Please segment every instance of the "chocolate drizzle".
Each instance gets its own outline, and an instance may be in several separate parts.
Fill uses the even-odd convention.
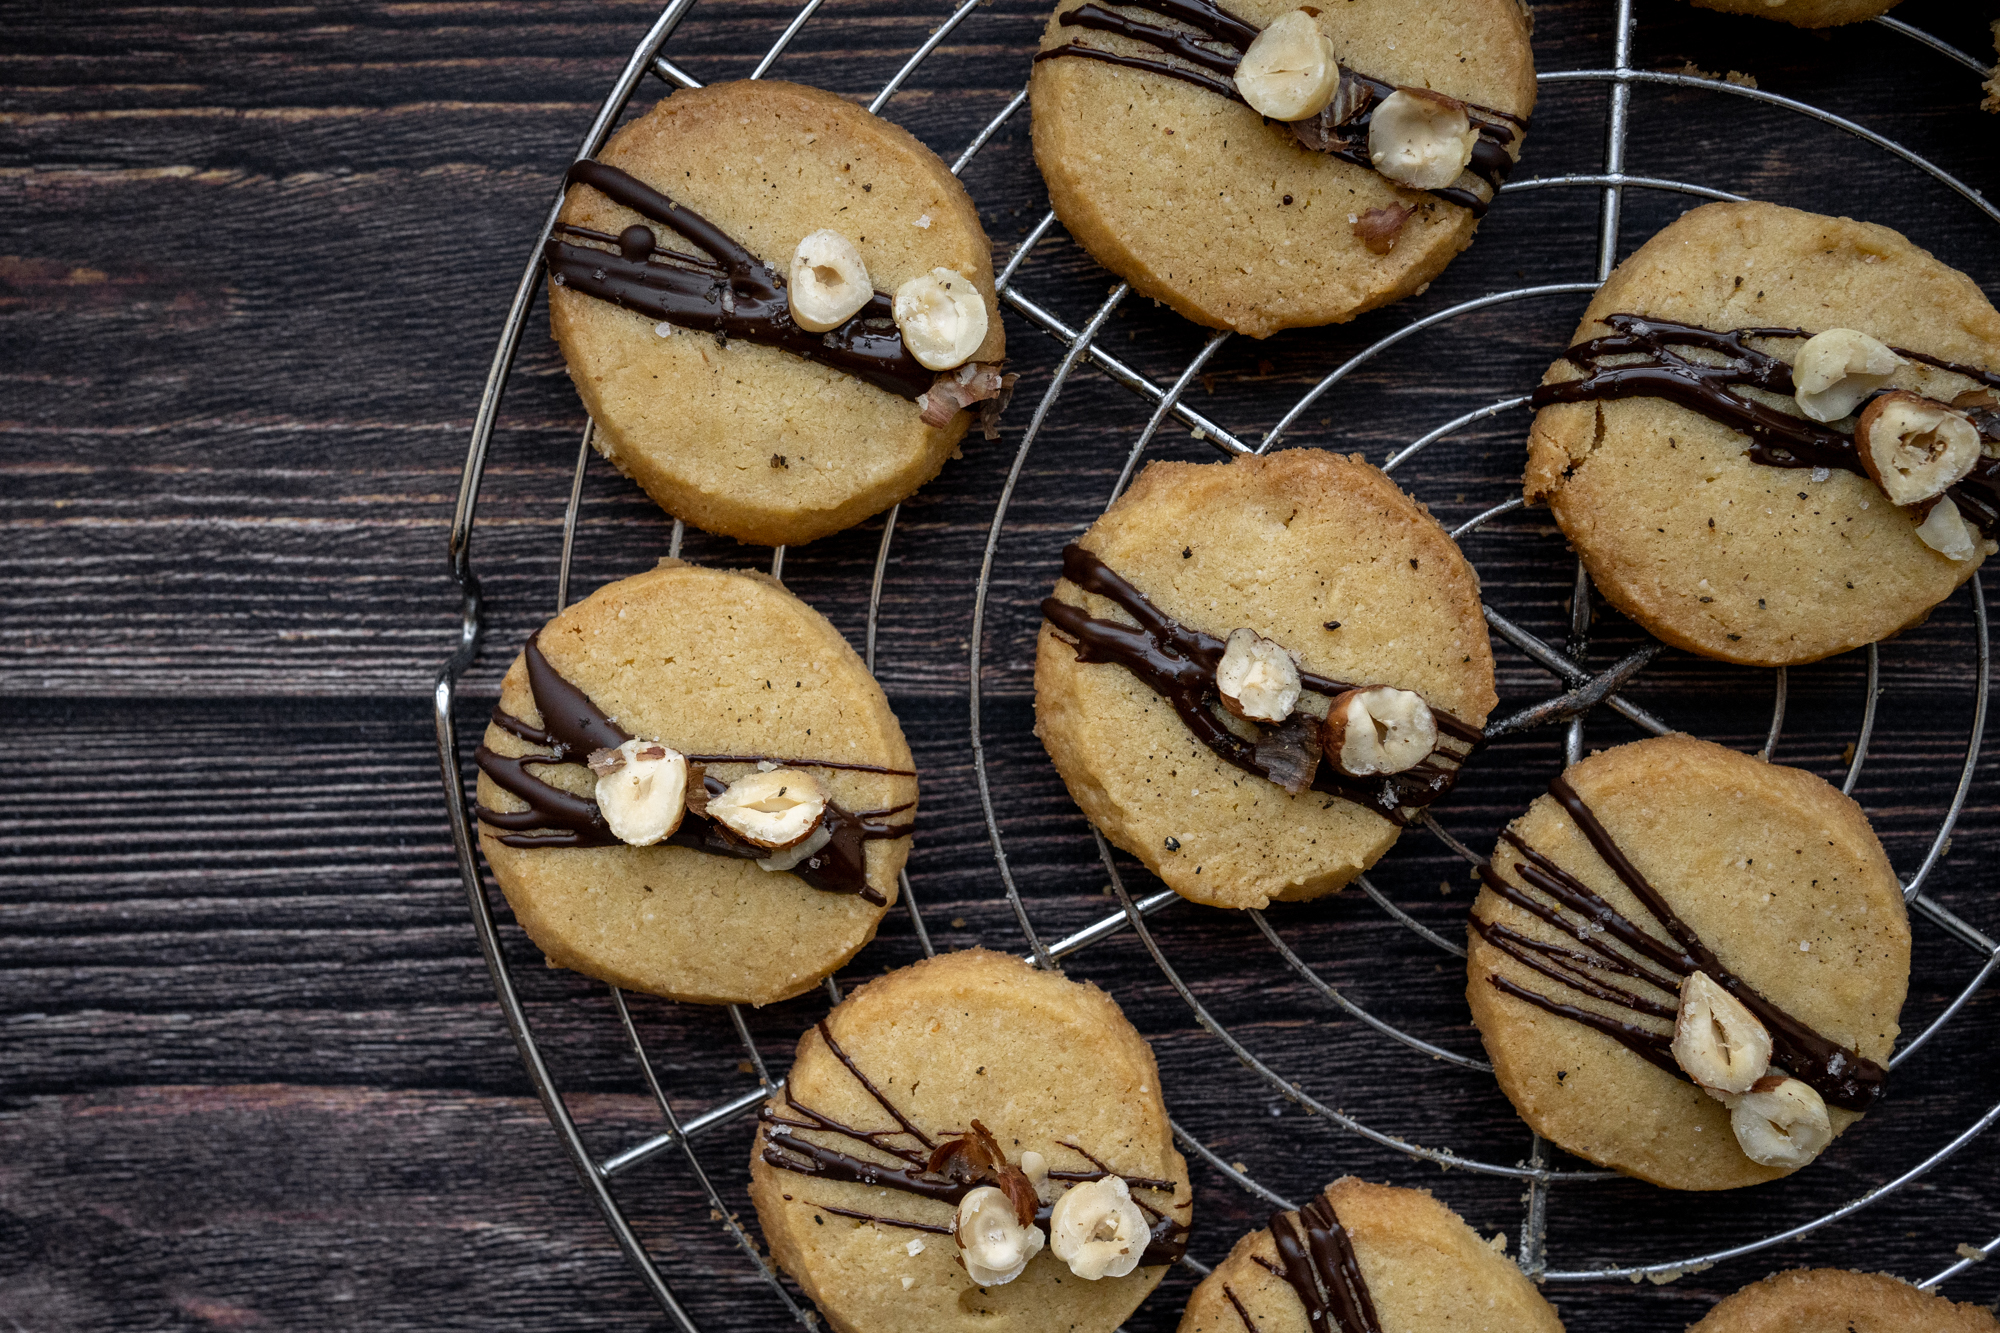
[[[1490,860],[1479,869],[1482,880],[1497,895],[1577,940],[1583,952],[1540,941],[1472,914],[1472,927],[1489,944],[1535,971],[1577,991],[1641,1016],[1672,1022],[1678,1007],[1603,981],[1601,973],[1633,978],[1678,999],[1679,981],[1697,970],[1705,973],[1752,1011],[1773,1037],[1773,1063],[1814,1088],[1829,1105],[1864,1113],[1882,1094],[1888,1073],[1883,1066],[1816,1033],[1728,969],[1630,860],[1572,786],[1559,775],[1549,789],[1606,864],[1635,897],[1666,939],[1636,925],[1575,876],[1507,830],[1501,837],[1525,858],[1512,866],[1514,873],[1556,905],[1552,906],[1501,877]],[[1497,990],[1604,1033],[1670,1074],[1683,1076],[1670,1050],[1672,1034],[1557,1001],[1494,973],[1486,978]]]
[[[1256,1323],[1240,1299],[1225,1282],[1222,1289],[1225,1296],[1239,1317],[1247,1333],[1261,1333]]]
[[[969,1193],[987,1181],[966,1171],[930,1170],[930,1163],[952,1144],[937,1144],[911,1121],[838,1044],[824,1019],[815,1026],[826,1046],[897,1126],[891,1129],[863,1130],[837,1121],[800,1102],[787,1084],[783,1091],[784,1109],[761,1108],[758,1117],[764,1127],[761,1159],[770,1166],[807,1177],[887,1189],[955,1206]],[[1133,1200],[1153,1220],[1141,1267],[1176,1264],[1185,1253],[1189,1229],[1140,1196],[1140,1190],[1176,1194],[1174,1181],[1118,1174],[1076,1144],[1064,1143],[1096,1168],[1088,1171],[1049,1171],[1049,1179],[1084,1183],[1119,1176],[1133,1192]],[[950,1227],[839,1209],[822,1208],[842,1216],[939,1234],[951,1234]],[[895,1164],[872,1160],[799,1135],[803,1132],[830,1134],[896,1159]],[[1034,1222],[1046,1232],[1052,1205],[1042,1202],[1035,1211]],[[898,1139],[914,1139],[923,1150],[899,1143]]]
[[[1137,20],[1093,2],[1063,13],[1058,21],[1062,27],[1108,32],[1151,45],[1185,64],[1120,53],[1075,41],[1038,53],[1035,62],[1062,57],[1083,58],[1174,78],[1233,101],[1247,104],[1233,81],[1236,67],[1260,30],[1207,0],[1120,0],[1126,7],[1189,24],[1200,36]],[[1373,171],[1367,143],[1374,106],[1397,90],[1395,85],[1342,66],[1338,91],[1327,109],[1314,118],[1289,125],[1301,146]],[[1496,194],[1515,164],[1507,149],[1527,123],[1524,118],[1482,106],[1462,104],[1479,135],[1468,168]],[[1482,217],[1492,201],[1470,190],[1449,187],[1426,192]]]
[[[893,298],[878,291],[854,318],[823,335],[802,329],[791,318],[785,278],[705,218],[616,167],[586,159],[572,164],[565,183],[586,185],[708,251],[709,258],[660,247],[647,229],[635,226],[616,238],[584,228],[561,226],[557,232],[581,239],[617,244],[618,252],[570,243],[553,234],[543,249],[554,283],[673,325],[773,346],[842,371],[911,401],[928,392],[936,376],[908,352],[893,319]]]
[[[1283,1265],[1283,1274],[1305,1307],[1310,1333],[1381,1333],[1381,1325],[1350,1240],[1330,1201],[1322,1193],[1294,1215],[1281,1212],[1274,1214],[1268,1224]]]
[[[1791,414],[1735,391],[1744,386],[1784,396],[1795,393],[1790,364],[1750,345],[1749,339],[1809,339],[1812,335],[1798,328],[1755,326],[1723,331],[1621,312],[1602,319],[1615,333],[1570,346],[1564,357],[1585,372],[1581,378],[1537,386],[1530,400],[1533,406],[1642,397],[1664,398],[1750,437],[1747,456],[1756,463],[1777,468],[1826,468],[1866,475],[1851,435],[1800,415]],[[1990,537],[2000,534],[2000,457],[1982,456],[1971,473],[1947,491],[1963,515]],[[1969,378],[1988,387],[2000,387],[2000,374],[1901,348],[1891,348],[1899,356]],[[2000,415],[1976,410],[1966,414],[1987,444],[2000,445]],[[1721,365],[1693,360],[1676,348],[1697,348],[1721,356]]]
[[[474,813],[481,822],[501,831],[498,841],[513,848],[581,848],[623,845],[604,821],[595,802],[545,782],[529,770],[535,767],[582,763],[596,749],[617,747],[632,738],[548,662],[538,645],[539,631],[524,648],[530,689],[544,726],[537,728],[495,706],[491,722],[532,745],[547,747],[552,753],[505,756],[482,744],[475,753],[476,766],[499,786],[528,804],[523,811],[502,811],[476,804]],[[887,823],[888,817],[909,809],[913,802],[877,810],[849,811],[829,799],[822,819],[830,837],[824,846],[788,871],[817,890],[855,895],[875,905],[886,905],[886,897],[866,881],[865,842],[909,836],[914,825]],[[666,844],[737,859],[763,860],[774,854],[739,838],[724,826],[690,808]],[[914,777],[913,771],[837,762],[730,755],[688,755],[691,782],[700,763],[772,763],[781,767],[824,768]],[[728,784],[704,773],[700,778],[709,796],[719,795]]]
[[[1220,718],[1214,674],[1227,646],[1222,638],[1186,627],[1164,614],[1140,591],[1083,546],[1072,544],[1064,550],[1063,577],[1084,591],[1111,599],[1131,616],[1135,625],[1090,616],[1084,609],[1051,596],[1042,602],[1043,615],[1076,649],[1078,662],[1119,664],[1168,702],[1196,739],[1228,763],[1250,774],[1286,785],[1278,775],[1292,776],[1269,745],[1286,727],[1258,727],[1259,741],[1246,740]],[[1416,767],[1386,777],[1354,778],[1327,761],[1315,765],[1309,789],[1350,800],[1402,825],[1412,824],[1424,808],[1449,792],[1463,760],[1482,744],[1482,731],[1441,710],[1432,709],[1441,735],[1454,738],[1463,749],[1438,748]],[[1304,689],[1331,698],[1355,686],[1301,670]],[[1291,721],[1310,715],[1295,713]]]

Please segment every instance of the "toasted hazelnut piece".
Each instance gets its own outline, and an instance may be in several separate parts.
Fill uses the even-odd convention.
[[[1229,635],[1223,657],[1216,668],[1216,684],[1224,706],[1235,716],[1266,722],[1282,722],[1294,709],[1302,688],[1297,663],[1281,645],[1247,628],[1238,628]]]
[[[770,857],[757,859],[755,863],[763,870],[777,872],[789,871],[821,850],[831,841],[832,830],[823,819],[810,835],[791,846],[778,851]]]
[[[1777,1070],[1756,1081],[1749,1092],[1735,1099],[1731,1107],[1731,1127],[1745,1155],[1762,1166],[1797,1168],[1812,1162],[1830,1143],[1833,1136],[1828,1110],[1821,1096],[1810,1086]]]
[[[1022,1153],[1020,1161],[1020,1169],[1033,1185],[1038,1189],[1047,1183],[1049,1169],[1046,1157],[1038,1151],[1028,1150]]]
[[[1896,391],[1876,397],[1862,413],[1855,428],[1855,444],[1865,471],[1896,505],[1914,505],[1938,496],[1969,473],[1980,458],[1980,436],[1969,420],[1941,404],[1908,391]]]
[[[1284,122],[1301,121],[1316,115],[1331,102],[1338,87],[1340,73],[1332,42],[1319,28],[1312,15],[1300,8],[1280,15],[1252,41],[1238,64],[1233,81],[1249,106],[1262,115]]]
[[[1681,1068],[1699,1085],[1712,1091],[1736,1094],[1746,1093],[1768,1071],[1772,1045],[1770,1033],[1748,1008],[1704,972],[1696,971],[1683,980],[1672,1051]]]
[[[896,290],[893,307],[894,318],[906,346],[924,368],[940,371],[951,369],[971,359],[985,340],[989,320],[984,302],[971,280],[949,268],[934,268],[930,273],[908,280]]]
[[[800,770],[776,768],[752,773],[733,781],[724,792],[708,799],[707,814],[747,842],[775,851],[790,848],[808,838],[822,822],[827,799],[815,777]]]
[[[1075,1275],[1091,1282],[1106,1277],[1124,1277],[1136,1268],[1150,1236],[1144,1213],[1131,1197],[1129,1188],[1123,1178],[1111,1176],[1075,1185],[1054,1202],[1049,1223],[1053,1252]]]
[[[1449,187],[1468,166],[1478,135],[1462,102],[1427,90],[1401,87],[1377,105],[1370,122],[1368,145],[1370,160],[1377,171],[1394,182],[1416,189],[1433,190]]]
[[[1792,368],[1796,402],[1807,417],[1820,422],[1836,421],[1850,414],[1868,395],[1887,384],[1902,361],[1884,343],[1854,329],[1833,328],[1811,337],[1798,349]]]
[[[1044,1248],[1045,1240],[1039,1227],[1020,1223],[1014,1204],[1001,1189],[987,1184],[970,1190],[960,1201],[952,1232],[968,1275],[980,1286],[995,1286],[1011,1282],[1021,1274],[1030,1260]]]
[[[679,828],[686,806],[688,763],[682,754],[656,742],[632,739],[615,748],[596,749],[585,762],[596,776],[594,798],[606,823],[619,841],[636,846],[651,846],[670,836]]]
[[[875,294],[864,262],[855,244],[837,230],[823,229],[810,233],[799,242],[792,259],[787,291],[792,319],[801,328],[814,332],[824,332],[839,328],[863,308]]]
[[[1322,752],[1349,776],[1360,777],[1399,773],[1420,763],[1437,746],[1438,730],[1434,714],[1419,694],[1385,685],[1348,690],[1332,700],[1321,730]]]
[[[1979,535],[1974,527],[1964,519],[1954,501],[1947,495],[1937,499],[1916,529],[1916,534],[1925,544],[1954,561],[1970,560],[1980,549]]]

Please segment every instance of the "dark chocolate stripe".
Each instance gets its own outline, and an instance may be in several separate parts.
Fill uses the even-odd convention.
[[[1090,616],[1084,609],[1051,596],[1042,602],[1043,617],[1075,644],[1078,662],[1119,664],[1171,705],[1193,736],[1224,761],[1258,777],[1276,780],[1256,744],[1240,737],[1216,716],[1215,671],[1227,647],[1223,639],[1185,626],[1164,614],[1142,592],[1081,545],[1065,548],[1063,576],[1084,591],[1106,597],[1131,615],[1137,626]],[[1345,775],[1331,762],[1317,764],[1310,789],[1347,799],[1405,826],[1452,788],[1464,757],[1481,744],[1481,731],[1440,709],[1432,709],[1441,736],[1451,736],[1466,747],[1458,754],[1440,747],[1424,763],[1395,775],[1363,779]],[[1300,671],[1303,688],[1330,698],[1355,687],[1314,673]]]
[[[1285,1269],[1285,1276],[1305,1307],[1310,1333],[1381,1333],[1381,1326],[1349,1238],[1329,1200],[1322,1193],[1294,1216],[1280,1211],[1271,1217],[1269,1227]]]
[[[798,1102],[787,1087],[782,1094],[789,1109],[806,1118],[803,1122],[786,1117],[767,1105],[757,1113],[764,1130],[760,1160],[773,1167],[808,1177],[889,1189],[953,1205],[983,1182],[927,1170],[928,1157],[882,1141],[907,1134],[930,1148],[935,1144],[862,1070],[833,1037],[825,1019],[816,1026],[828,1049],[897,1125],[897,1129],[868,1131],[846,1126]],[[1145,1267],[1176,1264],[1184,1255],[1189,1233],[1184,1225],[1134,1194],[1133,1201],[1154,1218],[1140,1262]],[[1066,1140],[1063,1144],[1100,1168],[1090,1172],[1048,1172],[1051,1179],[1085,1183],[1118,1176],[1132,1191],[1153,1190],[1173,1195],[1179,1189],[1173,1181],[1115,1173],[1089,1152]],[[796,1129],[834,1134],[910,1163],[900,1166],[865,1159],[798,1135]],[[831,1213],[949,1235],[950,1228],[813,1205]],[[1039,1204],[1035,1223],[1046,1232],[1052,1205]]]
[[[1247,1333],[1262,1333],[1242,1302],[1225,1282],[1222,1288],[1225,1296],[1238,1315]]]
[[[792,321],[783,277],[713,223],[618,168],[585,159],[571,166],[566,183],[586,185],[686,238],[715,257],[715,266],[665,250],[662,263],[654,260],[661,248],[640,256],[571,244],[552,234],[543,251],[555,284],[677,326],[776,347],[844,372],[911,401],[928,392],[937,376],[909,354],[893,320],[893,298],[878,291],[850,321],[823,335],[803,329]]]
[[[1120,6],[1187,23],[1209,40],[1231,49],[1218,52],[1187,33],[1135,20],[1095,2],[1062,13],[1058,25],[1114,34],[1147,44],[1188,64],[1184,65],[1116,52],[1074,41],[1036,54],[1035,62],[1064,57],[1082,58],[1174,78],[1235,102],[1245,102],[1234,82],[1235,69],[1260,30],[1207,0],[1119,0]],[[1375,170],[1366,145],[1374,107],[1396,90],[1397,86],[1342,66],[1341,87],[1327,113],[1292,126],[1300,146],[1370,170]],[[1474,104],[1462,103],[1479,135],[1467,168],[1496,194],[1515,164],[1507,149],[1527,123],[1524,117]],[[1424,192],[1483,216],[1492,201],[1468,190],[1448,187]],[[1332,108],[1343,108],[1344,119],[1331,121]]]
[[[531,767],[583,763],[598,748],[615,748],[632,738],[548,662],[538,645],[539,630],[523,649],[531,693],[543,725],[538,729],[496,707],[492,721],[528,743],[549,747],[554,753],[505,756],[482,744],[473,755],[479,770],[529,807],[521,811],[499,811],[475,803],[475,818],[501,832],[498,841],[512,848],[584,848],[622,845],[604,822],[595,802],[543,781],[530,771]],[[822,848],[788,871],[816,890],[855,895],[875,905],[886,905],[886,896],[867,882],[865,842],[910,836],[913,824],[890,824],[883,818],[909,808],[907,804],[876,811],[852,812],[829,800],[822,821],[830,836]],[[773,853],[740,839],[719,823],[689,809],[678,828],[664,843],[733,859],[764,860]],[[784,760],[777,763],[889,773],[903,772],[836,763]],[[704,777],[707,793],[718,796],[727,787],[718,778]],[[722,756],[729,762],[766,762],[759,756]]]
[[[1641,872],[1570,784],[1558,775],[1548,789],[1604,861],[1673,944],[1667,944],[1626,917],[1579,880],[1509,830],[1501,835],[1534,864],[1515,863],[1514,869],[1529,885],[1585,918],[1589,926],[1616,939],[1679,978],[1701,970],[1750,1009],[1773,1037],[1773,1063],[1814,1088],[1829,1105],[1862,1113],[1882,1094],[1888,1073],[1883,1066],[1823,1036],[1781,1008],[1727,968]],[[1527,956],[1527,950],[1570,955],[1579,967],[1620,969],[1665,990],[1676,990],[1665,979],[1614,951],[1501,877],[1490,861],[1481,867],[1481,878],[1495,893],[1575,938],[1604,962],[1539,942],[1473,915],[1472,928],[1483,938],[1524,965],[1578,991],[1636,1014],[1672,1020],[1678,1010],[1576,973],[1564,975]],[[1494,988],[1605,1033],[1676,1077],[1684,1077],[1669,1049],[1671,1036],[1551,999],[1498,975],[1488,975]]]
[[[1803,329],[1759,326],[1723,331],[1620,312],[1602,318],[1615,334],[1580,342],[1567,350],[1564,357],[1585,372],[1581,378],[1537,386],[1530,401],[1537,409],[1554,404],[1647,397],[1666,399],[1750,437],[1750,460],[1769,467],[1838,469],[1866,476],[1851,437],[1828,426],[1748,398],[1734,389],[1745,386],[1789,396],[1795,389],[1788,363],[1748,345],[1750,338],[1808,339],[1812,335]],[[1947,491],[1964,515],[1990,537],[2000,534],[2000,458],[1981,456],[1972,473]],[[2000,373],[1901,348],[1891,348],[1897,355],[1998,388]],[[2000,417],[1986,411],[1967,414],[1985,442],[2000,445]],[[1725,357],[1723,365],[1708,365],[1688,359],[1676,347],[1702,348]],[[1606,360],[1632,356],[1640,359],[1611,366]]]

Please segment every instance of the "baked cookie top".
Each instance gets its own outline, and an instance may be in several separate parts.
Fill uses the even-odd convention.
[[[1823,28],[1864,21],[1887,13],[1896,7],[1900,0],[1690,0],[1696,7],[1729,13],[1757,15],[1809,29]]]
[[[1538,394],[1523,490],[1530,504],[1546,504],[1608,600],[1670,645],[1724,660],[1765,666],[1807,662],[1885,638],[1919,621],[1979,567],[2000,524],[2000,394],[2000,317],[1975,284],[1886,227],[1758,203],[1717,203],[1685,213],[1620,265],[1589,305],[1569,353],[1551,367]],[[1795,398],[1794,361],[1820,336],[1843,328],[1879,344],[1891,370],[1874,391],[1913,390],[1976,437],[1965,457],[1973,471],[1947,493],[1966,543],[1953,557],[1926,541],[1937,507],[1900,508],[1862,468],[1853,421],[1812,421]],[[1918,357],[1955,364],[1967,373],[1951,373]]]
[[[1777,1273],[1724,1299],[1705,1318],[1691,1328],[1690,1333],[1992,1333],[2000,1327],[1991,1309],[1970,1303],[1957,1304],[1891,1276],[1832,1269],[1798,1269]]]
[[[1179,1326],[1180,1333],[1318,1333],[1333,1327],[1352,1333],[1562,1333],[1557,1313],[1505,1253],[1503,1237],[1490,1244],[1428,1191],[1396,1188],[1345,1177],[1332,1183],[1302,1211],[1275,1213],[1270,1227],[1245,1235],[1193,1292]]]
[[[960,405],[998,394],[1005,346],[987,241],[972,202],[945,164],[906,131],[829,93],[772,79],[677,91],[615,134],[593,163],[579,164],[549,247],[551,324],[581,398],[597,424],[597,447],[671,513],[712,532],[762,544],[799,543],[843,529],[898,502],[938,472],[976,414]],[[951,371],[918,360],[895,297],[942,270],[961,278],[949,296],[972,302],[962,313],[985,329]],[[826,332],[814,332],[794,318],[801,285],[863,302]],[[793,266],[803,241],[828,229],[846,240],[846,260],[819,253],[803,273]]]
[[[1152,1052],[1107,994],[1007,956],[974,949],[923,961],[861,986],[802,1038],[787,1081],[764,1108],[752,1153],[750,1193],[771,1252],[840,1333],[1045,1333],[1111,1333],[1142,1301],[1184,1250],[1192,1203],[1187,1165],[1175,1149]]]
[[[1446,791],[1496,700],[1491,655],[1474,573],[1439,524],[1383,474],[1355,458],[1303,448],[1209,464],[1154,462],[1065,555],[1063,576],[1046,602],[1036,661],[1037,732],[1076,802],[1105,835],[1190,900],[1247,909],[1334,892],[1381,857],[1414,813]],[[1350,761],[1325,716],[1350,719],[1350,686],[1383,687],[1387,698],[1435,721],[1431,734],[1364,777],[1342,771]],[[1297,687],[1273,709],[1254,710],[1247,686],[1233,704],[1225,690],[1238,643],[1262,656],[1255,669],[1294,676]],[[1401,737],[1400,722],[1371,701],[1383,731]]]
[[[839,633],[821,616],[766,575],[707,569],[668,559],[651,571],[607,585],[548,622],[510,667],[477,760],[480,845],[520,924],[551,962],[627,988],[692,1002],[766,1004],[807,990],[859,952],[894,899],[914,822],[917,785],[909,748],[881,690]]]
[[[1341,322],[1420,290],[1470,243],[1478,218],[1521,150],[1536,88],[1524,9],[1514,0],[1359,0],[1302,9],[1286,0],[1231,0],[1225,5],[1144,0],[1110,9],[1094,0],[1061,0],[1045,31],[1029,85],[1036,159],[1062,224],[1099,263],[1195,322],[1263,338],[1286,328]],[[1279,21],[1298,26],[1322,63],[1338,62],[1339,84],[1330,101],[1303,120],[1279,109],[1270,120],[1242,98],[1244,53]],[[1401,182],[1376,169],[1372,149],[1420,141],[1428,151],[1446,130],[1426,117],[1455,115],[1456,154],[1472,154],[1462,173],[1433,189],[1401,183],[1424,178],[1384,157]],[[1454,101],[1456,112],[1418,95],[1433,92]],[[1381,109],[1401,89],[1411,89],[1388,115]]]
[[[1535,1131],[1578,1156],[1669,1188],[1715,1190],[1760,1183],[1795,1171],[1871,1105],[1882,1087],[1909,979],[1910,935],[1900,884],[1858,805],[1818,778],[1683,735],[1616,746],[1573,765],[1501,835],[1471,913],[1467,999],[1502,1089]]]

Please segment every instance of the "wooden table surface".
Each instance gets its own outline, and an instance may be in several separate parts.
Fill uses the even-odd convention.
[[[458,632],[444,545],[471,420],[502,315],[562,167],[653,13],[650,0],[477,0],[249,8],[8,5],[0,131],[1,377],[0,703],[13,753],[0,905],[0,1323],[11,1329],[646,1329],[663,1323],[565,1163],[501,1021],[452,859],[429,721],[432,678]],[[915,746],[927,785],[910,878],[939,947],[1022,948],[978,811],[966,725],[972,597],[992,508],[1059,349],[1009,313],[1022,387],[1001,443],[978,442],[903,509],[883,594],[879,672]],[[1029,643],[1059,549],[1100,507],[1145,413],[1126,390],[1079,370],[1027,462],[996,556],[984,638],[985,738],[1007,850],[1038,929],[1058,935],[1112,910],[1090,837],[1030,734]],[[1551,1262],[1562,1269],[1696,1254],[1795,1225],[1920,1163],[2000,1099],[1986,991],[1897,1074],[1892,1100],[1798,1178],[1722,1197],[1674,1196],[1632,1182],[1557,1186],[1548,1214]],[[1389,1131],[1499,1162],[1519,1161],[1529,1137],[1487,1077],[1432,1064],[1331,1009],[1242,918],[1177,904],[1153,919],[1163,949],[1223,1024],[1305,1093]],[[1835,131],[1719,90],[1638,89],[1630,169],[1893,224],[1991,289],[2000,272],[2000,226],[1918,171]],[[1345,1172],[1434,1189],[1483,1231],[1519,1236],[1519,1185],[1421,1164],[1301,1112],[1204,1032],[1128,931],[1079,955],[1069,970],[1109,987],[1156,1045],[1175,1116],[1226,1158],[1293,1198]],[[1857,118],[2000,198],[2000,158],[1971,73],[1877,25],[1820,35],[1643,0],[1637,66],[1749,71],[1764,87]],[[458,715],[469,737],[520,639],[553,609],[563,507],[582,414],[536,311],[485,475],[473,556],[491,615]],[[1879,1205],[1806,1238],[1667,1283],[1551,1285],[1571,1329],[1665,1333],[1774,1267],[1821,1262],[1926,1277],[2000,1230],[1993,1134]],[[1571,187],[1511,196],[1430,293],[1342,328],[1225,345],[1192,401],[1238,431],[1260,432],[1329,367],[1413,317],[1505,286],[1593,277],[1598,192]],[[1384,456],[1437,423],[1530,385],[1573,327],[1583,296],[1497,305],[1408,340],[1362,368],[1305,417],[1293,441]],[[1905,876],[1920,863],[1964,755],[1976,685],[1970,596],[1882,649],[1882,719],[1857,791]],[[1345,994],[1445,1046],[1475,1052],[1459,968],[1357,894],[1268,914],[1285,940]],[[660,1128],[602,986],[546,969],[509,922],[501,930],[535,1030],[592,1150],[602,1158]],[[705,1329],[773,1329],[783,1317],[671,1154],[619,1177],[618,1197]],[[1020,87],[1042,3],[995,0],[968,19],[885,112],[949,156]],[[830,0],[774,72],[865,98],[949,10],[915,0]],[[1629,692],[1681,728],[1755,751],[1768,723],[1773,677],[1665,653]],[[1558,642],[1572,565],[1545,514],[1524,513],[1466,540],[1494,605]],[[683,1116],[752,1086],[723,1014],[636,997],[638,1024]],[[1401,478],[1450,523],[1508,497],[1518,478],[1524,417],[1508,412],[1433,449]],[[1863,706],[1863,654],[1793,671],[1781,759],[1838,780]],[[583,592],[665,553],[668,521],[602,463],[588,473],[573,586]],[[1559,738],[1546,730],[1498,744],[1442,813],[1479,846],[1556,771]],[[744,75],[789,14],[791,0],[704,0],[667,49],[703,80]],[[1986,866],[2000,841],[1994,765],[1984,761],[1930,893],[1990,933],[2000,927]],[[1601,171],[1607,95],[1598,83],[1546,86],[1521,175]],[[786,580],[858,639],[881,523],[789,553]],[[966,173],[998,253],[1006,253],[1045,209],[1020,115]],[[1374,879],[1419,921],[1457,934],[1470,895],[1464,869],[1433,838],[1409,835]],[[1198,330],[1134,298],[1106,325],[1105,342],[1163,384],[1201,342]],[[1080,326],[1111,285],[1058,231],[1022,270],[1019,288]],[[1543,70],[1610,64],[1609,0],[1537,5]],[[1920,920],[1906,1032],[1926,1024],[1978,970],[1979,957]],[[1211,1263],[1266,1210],[1202,1166],[1193,1256]],[[1991,53],[1977,4],[1910,0],[1898,14],[1970,51]],[[750,1015],[760,1051],[779,1066],[826,1001],[818,993]],[[700,1141],[726,1203],[741,1207],[748,1128],[738,1122]],[[902,912],[848,972],[850,981],[919,956]],[[1501,646],[1503,710],[1555,692],[1547,674]],[[1690,202],[1638,190],[1627,199],[1625,252]],[[1191,1277],[1175,1274],[1129,1326],[1171,1330]],[[1604,613],[1592,661],[1608,665],[1640,636]],[[693,534],[694,558],[760,564],[764,553]],[[1949,1285],[1960,1300],[2000,1297],[1992,1265]],[[1176,427],[1160,456],[1212,457]],[[1600,713],[1593,744],[1637,734]]]

